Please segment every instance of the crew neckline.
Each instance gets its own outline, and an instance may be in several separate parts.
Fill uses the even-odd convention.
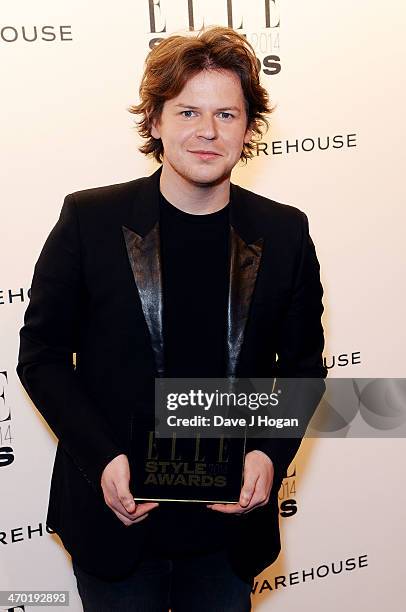
[[[217,222],[228,216],[230,207],[230,201],[220,210],[204,214],[197,214],[186,212],[178,208],[171,203],[163,196],[162,192],[160,192],[160,202],[161,208],[164,212],[181,221],[192,223],[211,223]]]

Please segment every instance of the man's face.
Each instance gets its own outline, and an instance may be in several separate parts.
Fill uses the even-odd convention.
[[[164,150],[163,162],[167,171],[173,172],[189,182],[198,185],[209,185],[219,182],[230,176],[232,169],[238,161],[244,144],[250,141],[252,133],[247,127],[247,119],[242,88],[239,78],[234,72],[227,70],[204,70],[188,80],[178,96],[164,103],[160,120],[154,124],[151,133],[154,138],[161,138]]]

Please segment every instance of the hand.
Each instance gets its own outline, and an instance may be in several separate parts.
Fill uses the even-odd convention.
[[[266,505],[268,503],[274,476],[274,469],[272,461],[266,454],[258,450],[254,450],[246,454],[244,466],[244,480],[238,504],[211,504],[205,505],[210,509],[228,514],[244,514],[249,512],[257,507]]]
[[[106,504],[112,510],[125,526],[129,526],[145,519],[148,515],[149,511],[159,506],[159,504],[155,502],[140,503],[136,504],[129,489],[130,471],[127,455],[120,454],[107,464],[103,471],[101,479],[101,484]]]

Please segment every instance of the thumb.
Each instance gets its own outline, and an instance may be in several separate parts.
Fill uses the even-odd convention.
[[[126,509],[129,513],[133,513],[135,511],[136,507],[136,503],[131,494],[130,493],[130,497],[127,497],[125,503],[123,504]]]
[[[244,481],[242,489],[240,495],[239,504],[244,507],[249,505],[255,490],[255,486],[257,477],[252,471],[246,468],[244,474]]]
[[[117,492],[118,497],[124,508],[130,513],[134,512],[136,508],[136,504],[127,484],[122,482],[116,486]]]

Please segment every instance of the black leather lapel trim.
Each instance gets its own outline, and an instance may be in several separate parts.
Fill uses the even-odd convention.
[[[162,377],[164,373],[163,311],[163,296],[160,245],[159,223],[157,221],[153,228],[143,237],[127,227],[122,226],[128,255],[134,278],[141,302],[143,313],[149,330],[158,378]]]
[[[232,226],[230,226],[230,278],[227,317],[227,377],[235,377],[243,340],[251,302],[263,249],[263,238],[259,238],[256,242],[247,245]]]

